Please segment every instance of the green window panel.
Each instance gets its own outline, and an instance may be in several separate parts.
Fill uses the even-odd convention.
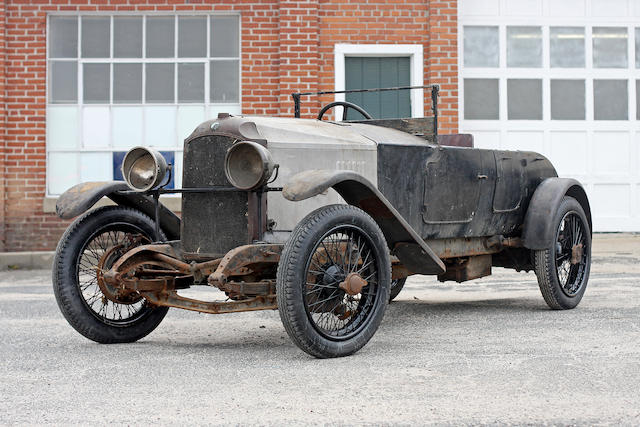
[[[410,57],[345,57],[345,90],[406,86],[410,86]],[[374,118],[390,118],[411,117],[410,90],[346,94],[346,101],[354,103],[360,106]],[[350,108],[347,119],[362,119],[361,115]]]

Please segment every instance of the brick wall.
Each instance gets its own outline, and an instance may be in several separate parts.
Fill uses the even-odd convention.
[[[0,1],[0,251],[5,251],[5,212],[6,208],[5,197],[5,165],[4,167],[6,135],[5,137],[6,123],[5,83],[5,34],[7,17],[6,13],[5,0]]]
[[[443,0],[435,1],[431,0],[430,4],[429,25],[429,35],[428,46],[425,50],[425,55],[427,75],[426,81],[440,84],[440,98],[438,104],[440,113],[439,124],[439,132],[443,134],[458,133],[458,66],[457,41],[458,37],[457,30],[457,0]]]
[[[296,90],[310,91],[334,89],[333,49],[334,43],[421,43],[424,47],[424,83],[441,83],[441,128],[444,134],[457,131],[457,5],[455,0],[427,1],[393,1],[389,0],[359,1],[337,0],[207,1],[101,0],[55,0],[25,1],[3,0],[0,4],[3,20],[0,29],[0,52],[4,51],[0,72],[0,93],[6,97],[0,104],[1,139],[0,166],[0,199],[4,205],[0,212],[0,250],[51,250],[67,225],[52,214],[42,212],[46,187],[45,111],[46,107],[46,14],[56,12],[153,12],[185,12],[240,11],[242,18],[242,106],[244,114],[293,116],[293,106],[290,93]],[[304,102],[302,116],[314,117],[321,104],[332,101],[332,96]],[[428,97],[425,101],[425,113],[430,108]]]

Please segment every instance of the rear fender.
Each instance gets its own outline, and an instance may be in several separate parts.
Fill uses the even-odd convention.
[[[581,184],[575,179],[552,177],[544,180],[536,189],[532,197],[525,216],[522,236],[524,247],[535,250],[539,250],[546,249],[554,238],[554,235],[556,231],[550,219],[554,217],[564,197],[569,196],[575,198],[582,207],[586,215],[589,226],[590,233],[592,233],[592,219],[590,207],[586,193]]]
[[[348,204],[356,206],[369,214],[380,227],[386,239],[389,248],[412,273],[427,274],[442,274],[446,269],[444,264],[424,241],[374,185],[365,178],[355,172],[343,170],[310,170],[294,175],[283,188],[283,196],[290,201],[301,201],[315,196],[324,192],[329,188],[335,189]]]
[[[89,182],[79,184],[69,189],[58,198],[56,205],[56,212],[60,218],[70,219],[79,215],[91,208],[98,201],[105,196],[117,204],[137,209],[151,217],[155,218],[155,204],[152,197],[141,193],[132,192],[124,181],[111,181],[107,182]],[[160,202],[160,226],[170,240],[180,240],[180,218]]]

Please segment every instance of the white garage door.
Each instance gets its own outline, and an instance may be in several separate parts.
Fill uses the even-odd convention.
[[[460,131],[474,134],[477,147],[538,151],[551,159],[560,176],[576,178],[585,185],[591,202],[594,219],[594,231],[640,231],[640,19],[640,0],[459,0],[460,112]]]

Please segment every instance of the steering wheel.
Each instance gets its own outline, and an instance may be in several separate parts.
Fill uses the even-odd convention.
[[[340,106],[344,107],[342,117],[343,121],[347,119],[347,112],[349,108],[351,108],[357,111],[367,119],[372,119],[371,115],[366,112],[363,108],[353,103],[345,101],[336,101],[328,104],[323,107],[318,114],[317,119],[321,120],[326,112],[333,107]]]

